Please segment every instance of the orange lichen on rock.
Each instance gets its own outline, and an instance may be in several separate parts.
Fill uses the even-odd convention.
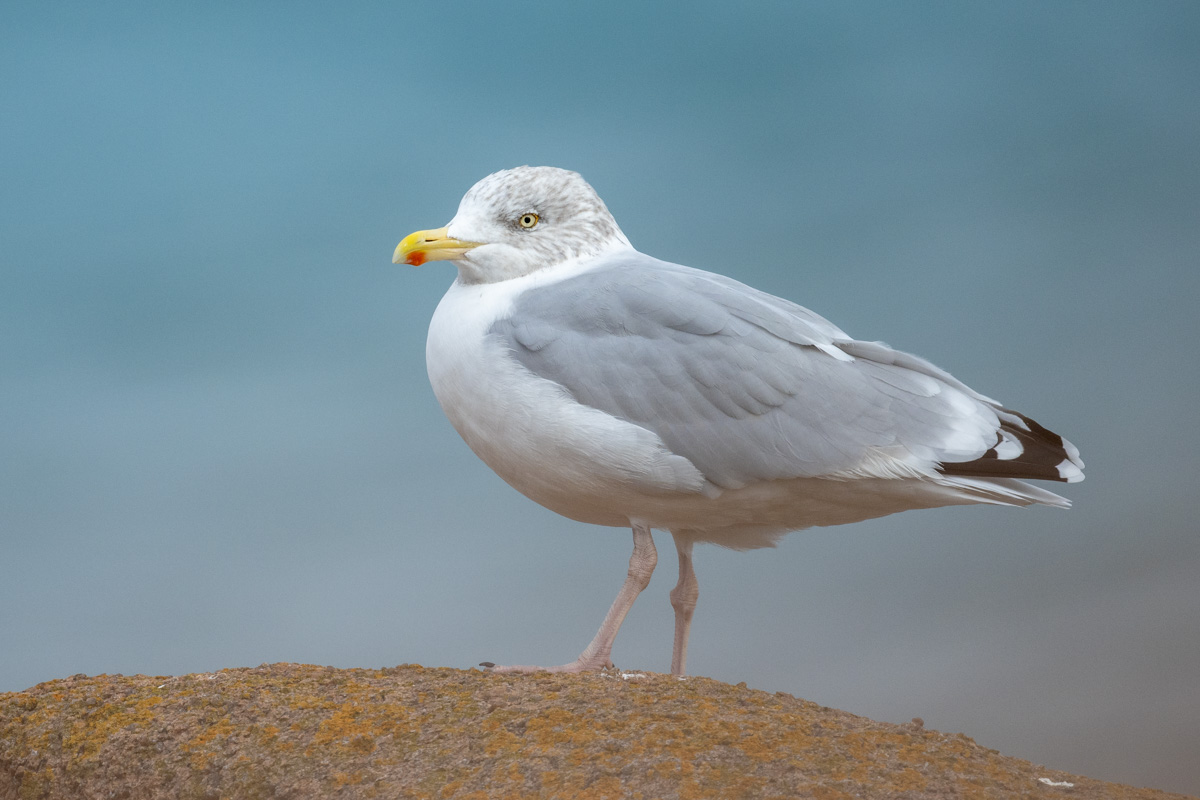
[[[702,679],[649,674],[627,681],[620,673],[501,675],[406,665],[392,669],[352,670],[281,664],[174,678],[138,676],[75,677],[0,696],[0,800],[125,796],[142,798],[399,797],[492,800],[527,798],[775,798],[995,798],[1025,796],[1149,800],[1169,795],[1070,776],[998,754],[960,735],[876,722],[791,697]],[[1039,776],[1074,783],[1070,790],[1038,783]]]

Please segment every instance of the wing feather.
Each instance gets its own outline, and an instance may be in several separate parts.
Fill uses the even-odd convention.
[[[1070,444],[1027,418],[1003,408],[926,361],[878,342],[858,342],[813,312],[724,277],[630,253],[571,278],[527,290],[516,298],[511,315],[494,323],[491,333],[505,340],[514,358],[534,373],[564,386],[578,401],[655,432],[673,452],[690,460],[710,482],[725,489],[785,478],[853,475],[891,459],[918,473],[985,477],[1072,479],[1072,469],[1055,469],[1058,462],[1082,465]]]

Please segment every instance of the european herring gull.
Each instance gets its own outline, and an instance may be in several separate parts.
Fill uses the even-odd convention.
[[[586,523],[632,528],[634,546],[626,579],[594,639],[574,662],[556,667],[491,667],[498,671],[581,671],[607,667],[617,630],[657,564],[651,529],[670,531],[679,556],[679,580],[669,597],[676,613],[671,673],[685,674],[689,629],[699,590],[691,559],[695,542],[710,542],[739,550],[770,546],[787,531],[854,522],[910,509],[969,504],[1069,506],[1068,500],[1019,479],[1077,482],[1084,477],[1077,448],[1032,420],[976,392],[930,362],[879,343],[855,340],[816,313],[723,276],[655,259],[634,249],[592,187],[577,172],[529,166],[494,173],[470,188],[446,227],[409,234],[396,249],[393,262],[453,261],[459,273],[431,319],[426,361],[432,388],[447,417],[473,451],[514,489],[563,516]]]

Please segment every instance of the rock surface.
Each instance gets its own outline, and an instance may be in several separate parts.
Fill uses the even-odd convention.
[[[501,675],[406,665],[382,670],[345,670],[288,663],[177,677],[76,676],[0,696],[0,800],[139,798],[431,798],[744,798],[1179,798],[1183,796],[1091,780],[1000,755],[962,735],[873,721],[781,694],[771,694],[700,678],[614,672],[580,675]]]

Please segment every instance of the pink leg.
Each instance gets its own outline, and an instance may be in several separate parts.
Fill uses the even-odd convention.
[[[693,613],[698,599],[698,582],[692,564],[692,555],[693,541],[676,535],[675,540],[679,561],[679,581],[670,594],[671,603],[675,610],[675,632],[671,670],[671,674],[681,676],[686,673],[687,645]]]
[[[633,533],[634,546],[626,579],[594,639],[575,661],[564,665],[549,667],[528,666],[522,665],[489,667],[494,672],[578,672],[601,669],[611,666],[610,653],[619,628],[640,592],[648,585],[657,562],[657,554],[653,541],[650,528],[638,522],[633,522]]]

